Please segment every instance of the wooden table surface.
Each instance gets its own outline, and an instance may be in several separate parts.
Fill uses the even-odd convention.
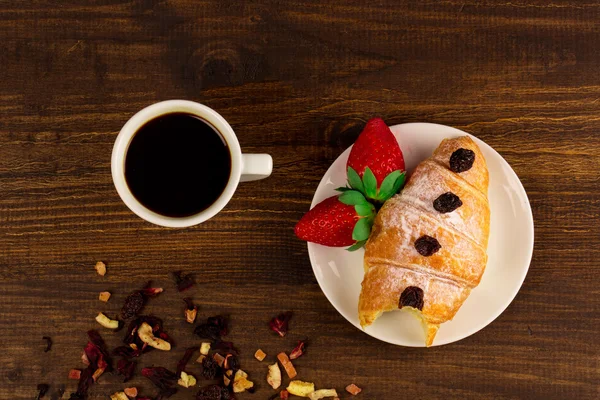
[[[168,272],[178,270],[195,273],[199,284],[189,292],[200,305],[201,318],[221,312],[232,314],[231,338],[242,350],[242,365],[261,386],[255,395],[243,394],[239,399],[266,399],[272,392],[264,380],[266,367],[251,358],[258,346],[273,358],[277,352],[291,349],[299,337],[312,340],[308,353],[296,362],[300,378],[342,391],[341,399],[351,398],[342,388],[353,382],[365,389],[356,399],[600,399],[600,230],[597,222],[600,211],[600,3],[588,0],[481,2],[475,0],[414,2],[338,0],[334,1],[113,0],[0,2],[0,302],[0,399],[34,399],[38,382],[51,384],[50,395],[62,386],[70,393],[76,382],[67,380],[68,369],[81,367],[79,357],[97,312],[117,313],[126,295],[150,279],[167,290],[149,303],[147,311],[165,318],[166,329],[177,341],[171,354],[150,353],[141,357],[140,366],[162,365],[173,369],[186,347],[199,344],[181,315],[183,295],[175,291]],[[388,124],[422,121],[446,124],[470,132],[494,147],[515,168],[529,196],[535,220],[535,248],[528,276],[516,299],[499,318],[477,334],[453,344],[429,349],[403,348],[379,342],[351,326],[330,304],[318,286],[309,263],[306,244],[294,238],[293,225],[308,210],[315,188],[331,162],[355,140],[367,118],[381,115]],[[110,154],[118,131],[133,113],[154,102],[174,98],[199,101],[215,109],[231,123],[245,152],[272,153],[275,167],[270,179],[241,186],[225,210],[205,224],[185,230],[156,227],[135,216],[119,199],[111,181]],[[281,340],[265,328],[270,316],[287,309],[294,310],[290,334]],[[116,376],[104,375],[89,396],[101,400],[123,386]],[[152,396],[156,392],[139,373],[131,383]],[[108,264],[108,275],[100,278],[92,268],[99,259]],[[101,332],[111,347],[118,345],[123,333]],[[107,305],[97,300],[99,291],[114,293]],[[42,336],[52,336],[54,347],[45,354]],[[183,389],[172,399],[192,399],[194,391]]]

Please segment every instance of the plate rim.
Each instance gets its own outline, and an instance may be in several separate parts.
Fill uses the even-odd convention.
[[[534,220],[530,200],[520,179],[512,167],[504,157],[488,144],[474,135],[457,128],[441,124],[424,122],[412,122],[389,126],[390,129],[415,126],[449,129],[461,135],[467,135],[473,139],[478,145],[483,145],[490,149],[502,161],[499,161],[507,166],[509,172],[518,184],[517,190],[522,194],[527,206],[526,209],[529,223],[527,224],[530,240],[526,257],[527,265],[523,270],[522,274],[518,278],[518,285],[515,291],[505,305],[496,313],[487,318],[483,324],[473,331],[457,339],[443,343],[433,343],[431,347],[437,347],[454,343],[469,337],[485,328],[502,315],[515,299],[521,289],[531,265],[535,241]],[[398,346],[417,348],[425,348],[425,344],[413,346],[396,342],[376,336],[361,327],[359,323],[355,323],[351,318],[338,308],[323,288],[319,275],[315,269],[316,262],[313,258],[313,252],[310,247],[324,247],[314,243],[307,242],[307,248],[313,273],[321,291],[335,310],[347,320],[353,326],[365,334],[377,340]],[[344,153],[352,148],[352,144],[338,155],[335,160],[331,163],[318,184],[313,195],[310,208],[312,209],[315,205],[315,200],[317,192],[331,168]]]

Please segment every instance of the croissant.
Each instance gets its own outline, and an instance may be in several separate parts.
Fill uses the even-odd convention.
[[[478,285],[486,267],[490,212],[487,196],[489,177],[485,160],[479,148],[469,136],[443,140],[431,157],[418,165],[402,192],[386,202],[376,217],[370,237],[365,247],[364,266],[365,271],[358,307],[360,322],[363,328],[373,323],[383,312],[405,308],[416,312],[423,322],[425,333],[425,346],[431,346],[441,323],[451,320],[473,289]]]

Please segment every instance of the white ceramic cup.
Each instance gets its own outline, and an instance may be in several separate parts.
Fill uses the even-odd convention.
[[[136,214],[147,221],[157,225],[168,227],[187,227],[199,224],[211,218],[226,206],[232,197],[240,181],[250,181],[262,179],[268,177],[272,171],[272,157],[267,154],[242,154],[238,140],[232,128],[222,116],[210,108],[195,102],[183,100],[168,100],[151,105],[138,112],[123,126],[114,144],[111,161],[111,168],[113,181],[119,195],[126,205]],[[127,184],[125,177],[125,161],[129,146],[133,138],[139,129],[149,121],[163,115],[171,113],[186,113],[194,115],[208,123],[221,134],[227,143],[231,158],[231,168],[229,180],[219,198],[209,207],[194,215],[183,217],[170,217],[159,214],[149,209],[139,202],[132,193]]]

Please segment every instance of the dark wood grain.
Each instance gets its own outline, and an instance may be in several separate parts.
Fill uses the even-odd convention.
[[[200,343],[180,316],[182,296],[174,291],[167,273],[174,270],[193,271],[201,283],[191,294],[201,304],[200,317],[227,311],[233,318],[232,338],[243,351],[242,364],[261,386],[256,394],[239,397],[265,399],[271,392],[264,381],[265,367],[251,358],[259,345],[272,357],[304,336],[311,338],[310,351],[296,363],[302,379],[341,390],[352,381],[365,389],[356,399],[600,399],[600,229],[597,224],[600,213],[600,5],[597,1],[552,0],[497,2],[461,1],[300,1],[88,0],[0,2],[0,299],[0,398],[5,399],[34,399],[36,383],[45,382],[71,389],[76,385],[66,379],[68,369],[80,366],[79,357],[96,312],[116,313],[126,295],[150,278],[168,290],[149,304],[148,311],[164,317],[177,346],[168,356],[149,353],[140,364],[173,366],[186,347]],[[359,332],[334,310],[318,287],[310,267],[305,244],[293,238],[293,225],[308,208],[315,188],[328,166],[357,136],[366,119],[380,114],[390,124],[419,121],[449,124],[477,135],[503,155],[519,175],[530,197],[536,225],[536,245],[530,271],[520,293],[506,311],[483,331],[452,345],[425,350],[390,346]],[[201,226],[188,229],[165,229],[148,224],[132,214],[120,200],[110,180],[110,153],[118,130],[133,113],[156,101],[182,97],[214,107],[233,125],[244,151],[272,153],[275,167],[270,179],[241,186],[224,212]],[[264,327],[273,313],[289,309],[296,311],[290,336],[279,340]],[[90,397],[101,399],[123,386],[115,376],[103,376]],[[92,269],[98,259],[107,262],[109,273],[102,279]],[[155,392],[139,374],[131,383],[150,395]],[[106,306],[96,299],[103,289],[114,294]],[[103,333],[111,347],[119,342],[121,334]],[[43,353],[45,334],[55,341],[51,352]],[[193,392],[182,389],[173,399],[191,399]]]

